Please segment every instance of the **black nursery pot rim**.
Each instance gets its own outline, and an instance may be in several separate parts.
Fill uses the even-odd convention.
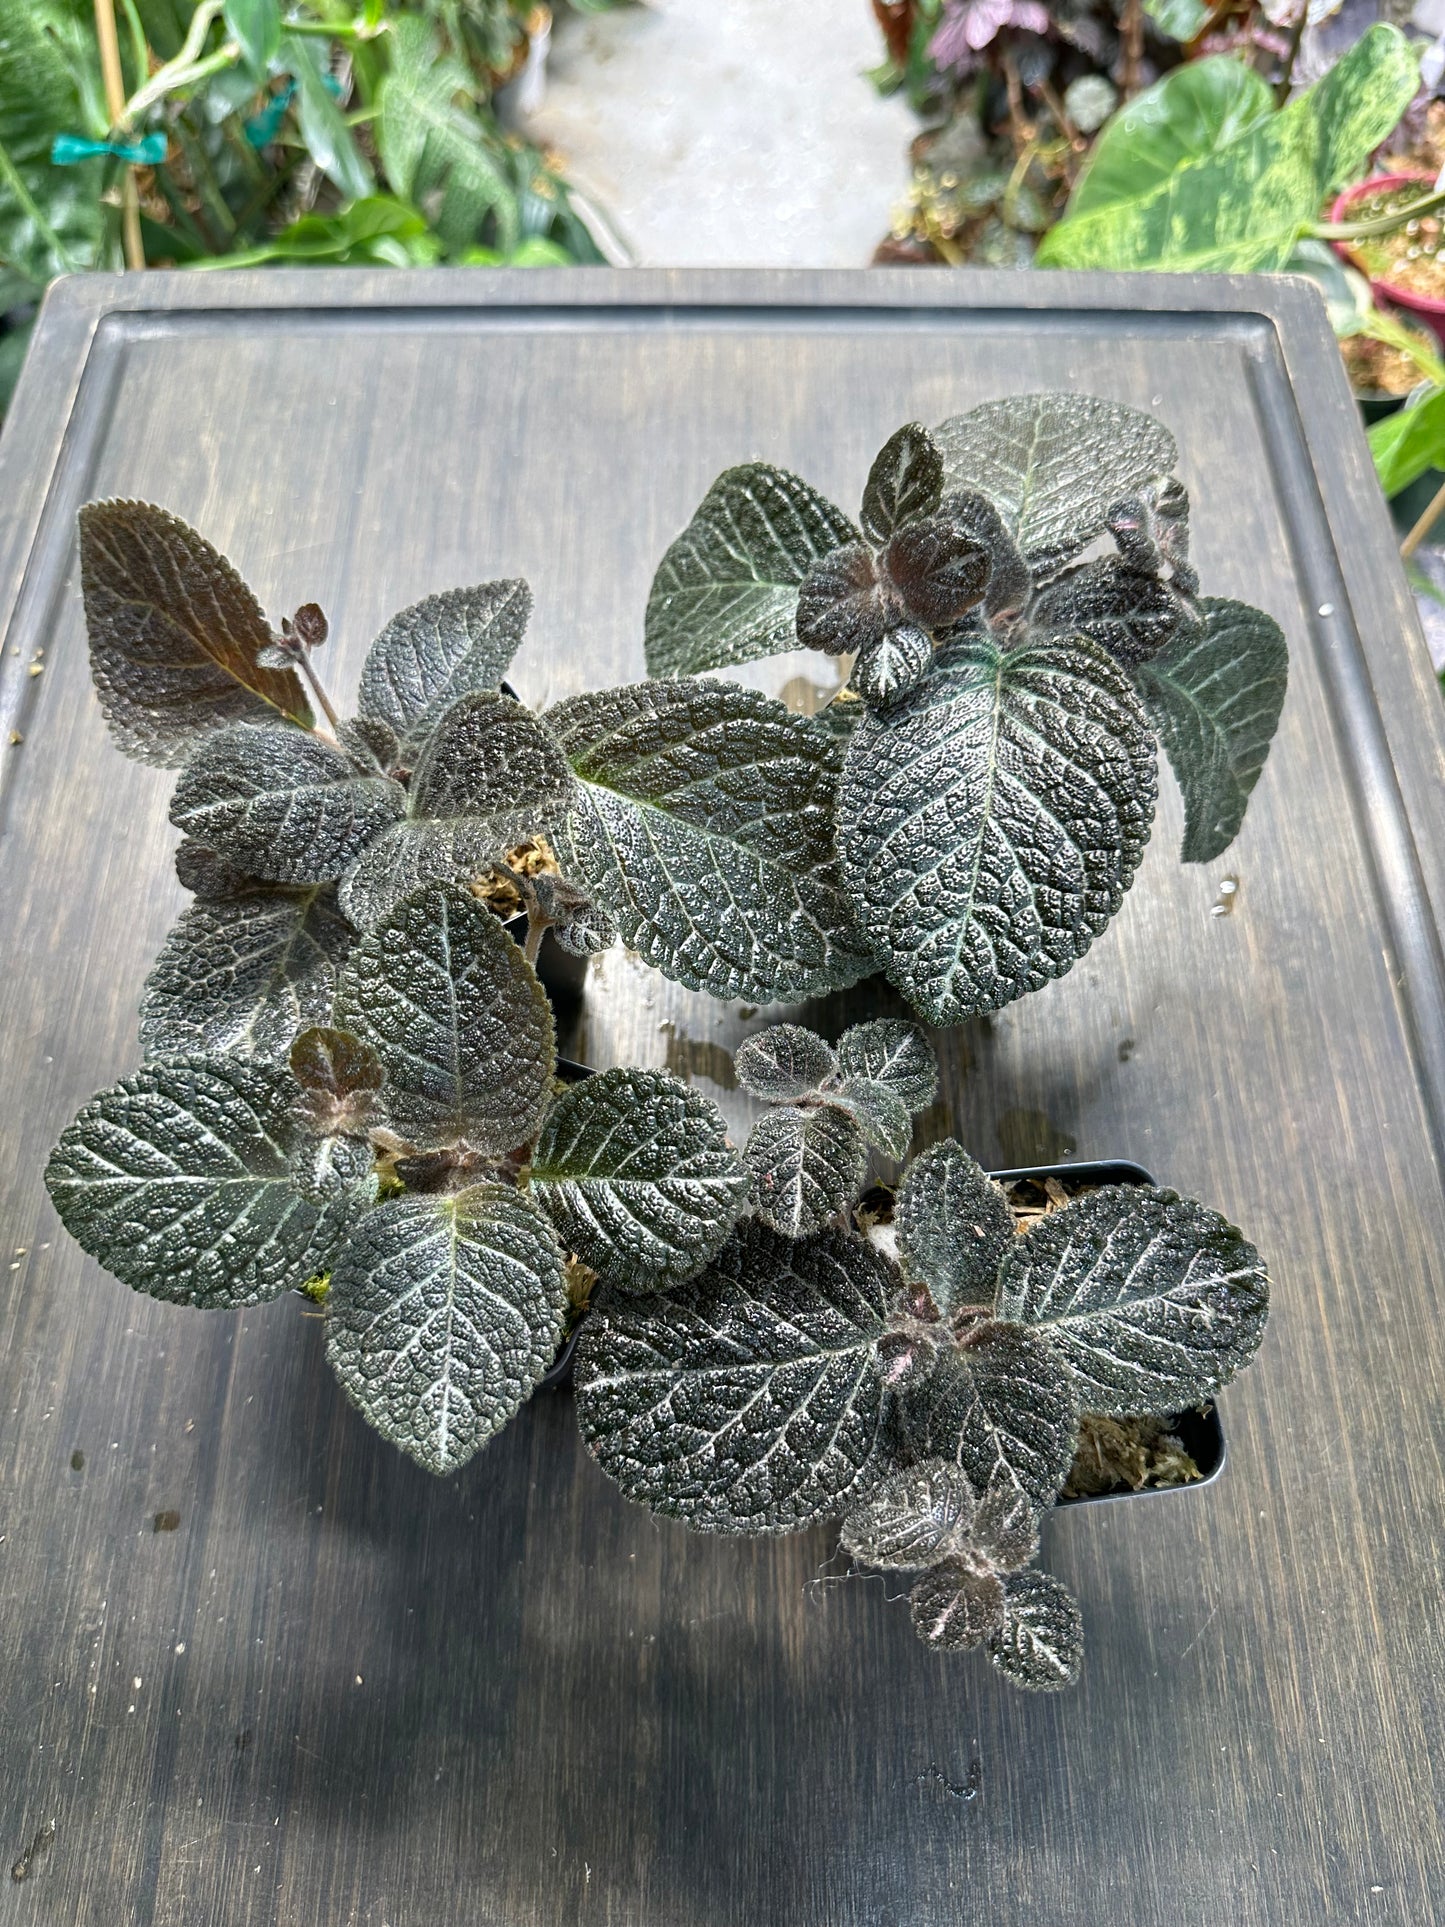
[[[1153,1497],[1161,1498],[1198,1490],[1219,1480],[1226,1462],[1226,1444],[1216,1401],[1205,1408],[1173,1416],[1173,1429],[1198,1468],[1200,1477],[1182,1484],[1061,1497],[1055,1503],[1055,1510]],[[1127,1159],[1080,1160],[991,1171],[988,1175],[1001,1185],[1027,1179],[1040,1180],[1051,1177],[1104,1184],[1152,1185],[1157,1181],[1144,1166]],[[575,1352],[587,1313],[583,1310],[550,1368],[538,1383],[537,1392],[571,1387]],[[586,1066],[559,1062],[558,1072],[570,1082],[593,1073]]]

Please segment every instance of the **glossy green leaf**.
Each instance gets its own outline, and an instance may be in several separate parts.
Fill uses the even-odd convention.
[[[751,1094],[770,1102],[784,1102],[812,1094],[836,1073],[839,1063],[831,1047],[815,1033],[799,1025],[777,1024],[756,1033],[744,1041],[733,1057],[739,1084]]]
[[[264,81],[281,50],[281,16],[278,0],[225,0],[223,16],[228,36],[236,41],[246,66],[258,83]]]
[[[932,1048],[920,1027],[903,1019],[876,1019],[845,1030],[837,1046],[838,1066],[846,1077],[872,1080],[887,1085],[913,1114],[922,1111],[934,1101],[937,1089],[937,1070]]]
[[[1245,59],[1231,55],[1216,55],[1182,64],[1126,103],[1101,131],[1069,198],[1068,213],[1074,218],[1114,203],[1132,201],[1164,182],[1180,166],[1210,157],[1276,111],[1273,93],[1266,81]],[[1198,0],[1182,0],[1189,7]]]
[[[1067,1588],[1051,1575],[1030,1569],[1007,1576],[1004,1582],[1003,1618],[1000,1627],[988,1637],[988,1647],[992,1663],[1011,1683],[1032,1691],[1053,1691],[1075,1683],[1082,1663],[1083,1631],[1079,1605]]]
[[[357,702],[362,715],[390,724],[403,746],[404,760],[412,766],[436,723],[460,697],[474,690],[496,690],[523,638],[532,607],[531,591],[523,579],[506,579],[432,595],[392,617],[371,645],[362,672]]]
[[[80,20],[79,9],[51,0],[0,0],[0,262],[32,284],[34,294],[59,273],[104,266],[105,211],[101,199],[106,177],[105,161],[94,159],[63,169],[50,164],[51,145],[57,133],[104,137],[106,117],[99,91],[93,20]]]
[[[1143,0],[1143,9],[1163,34],[1182,43],[1191,41],[1200,34],[1211,19],[1211,10],[1200,0]]]
[[[858,1122],[849,1114],[829,1104],[812,1108],[781,1107],[765,1114],[752,1130],[744,1152],[757,1216],[767,1225],[792,1239],[818,1232],[852,1203],[866,1183],[867,1146]]]
[[[307,37],[289,32],[283,35],[279,56],[297,82],[297,114],[301,135],[310,157],[347,200],[359,200],[371,195],[375,184],[372,170],[360,150],[341,106],[325,84],[320,58]]]
[[[1445,468],[1445,387],[1428,390],[1418,402],[1398,408],[1369,426],[1367,436],[1381,487],[1386,496],[1393,498],[1431,469]]]

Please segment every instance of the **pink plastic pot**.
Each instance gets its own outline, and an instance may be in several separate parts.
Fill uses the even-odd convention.
[[[1435,299],[1419,295],[1386,280],[1371,277],[1371,288],[1379,299],[1416,315],[1445,346],[1445,299]],[[1430,174],[1412,172],[1373,178],[1350,187],[1340,194],[1333,205],[1330,218],[1334,224],[1349,220],[1351,210],[1357,202],[1393,188],[1409,185],[1418,186],[1423,194],[1434,186],[1435,177]],[[1339,255],[1362,272],[1368,272],[1352,243],[1337,240],[1332,244]]]

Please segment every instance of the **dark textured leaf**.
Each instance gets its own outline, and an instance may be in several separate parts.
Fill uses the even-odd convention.
[[[1030,643],[1005,651],[988,635],[959,638],[939,654],[933,675],[898,703],[866,715],[848,748],[839,795],[840,853],[859,916],[894,982],[933,1023],[947,1025],[1000,1006],[1070,969],[1116,912],[1145,850],[1157,784],[1153,740],[1130,682],[1103,650],[1083,640]]]
[[[818,1108],[783,1107],[765,1114],[754,1127],[744,1153],[757,1215],[775,1230],[793,1239],[817,1232],[854,1201],[867,1179],[867,1147],[860,1127],[853,1117],[829,1104]]]
[[[564,869],[609,909],[627,945],[679,983],[720,997],[794,1001],[854,982],[872,966],[851,918],[834,855],[834,818],[840,750],[832,733],[765,696],[721,682],[648,683],[569,699],[545,717],[583,784],[558,850]]]
[[[329,1020],[337,975],[350,950],[354,934],[336,909],[334,889],[316,887],[295,892],[262,887],[239,895],[197,900],[177,919],[147,979],[140,1011],[140,1041],[145,1054],[210,1051],[284,1061],[299,1030]]]
[[[1082,1662],[1083,1630],[1079,1605],[1067,1588],[1052,1575],[1027,1569],[1005,1578],[1002,1625],[988,1637],[990,1657],[999,1671],[1015,1685],[1035,1691],[1057,1690],[1075,1682]]]
[[[968,1476],[956,1465],[939,1459],[891,1472],[850,1511],[842,1524],[841,1545],[853,1558],[884,1569],[921,1570],[973,1547],[977,1501]]]
[[[1258,1251],[1218,1214],[1170,1191],[1118,1185],[1093,1192],[1039,1222],[1009,1253],[999,1280],[997,1314],[1045,1334],[1073,1369],[1083,1410],[1120,1417],[1182,1410],[1211,1396],[1251,1360],[1261,1341],[1268,1311],[1268,1279]]]
[[[177,782],[169,817],[174,825],[256,877],[276,883],[313,884],[338,878],[372,840],[403,815],[408,797],[399,784],[381,776],[359,776],[346,754],[295,726],[258,727],[236,723],[199,743]]]
[[[336,728],[337,741],[362,774],[391,774],[401,763],[400,743],[396,732],[389,723],[364,716],[340,722]]]
[[[181,839],[175,853],[176,878],[183,888],[204,899],[217,899],[256,891],[273,892],[273,887],[246,873],[215,851],[189,837]]]
[[[908,525],[893,537],[883,555],[883,566],[909,617],[933,633],[960,621],[982,599],[991,568],[988,555],[963,524],[940,514]]]
[[[1096,642],[1124,667],[1132,670],[1160,653],[1183,629],[1194,627],[1195,607],[1159,575],[1132,570],[1118,555],[1078,565],[1044,589],[1030,613],[1036,633],[1081,634]]]
[[[291,1072],[303,1089],[337,1099],[380,1091],[384,1083],[384,1070],[376,1051],[349,1032],[336,1028],[317,1026],[307,1030],[295,1038],[288,1055]]]
[[[379,1432],[427,1470],[447,1474],[466,1462],[508,1422],[551,1366],[561,1340],[567,1300],[561,1251],[545,1215],[510,1188],[481,1184],[454,1196],[405,1197],[381,1203],[362,1221],[332,1275],[326,1322],[328,1357],[348,1396]]]
[[[912,1113],[920,1112],[933,1102],[937,1089],[937,1071],[932,1049],[921,1028],[907,1020],[879,1019],[857,1025],[844,1032],[837,1046],[838,1064],[845,1077],[867,1079],[888,1085]]]
[[[689,525],[664,554],[650,590],[645,629],[647,666],[653,676],[688,675],[794,649],[798,590],[813,563],[859,534],[848,519],[797,476],[762,462],[726,469],[712,485]]]
[[[1226,849],[1241,828],[1249,798],[1262,769],[1279,720],[1287,688],[1288,650],[1282,630],[1268,615],[1237,602],[1207,598],[1202,601],[1203,627],[1180,633],[1162,653],[1137,671],[1138,686],[1184,797],[1186,822],[1181,858],[1187,862],[1210,862]]]
[[[999,1570],[1012,1571],[1028,1565],[1036,1558],[1039,1548],[1039,1513],[1029,1496],[1009,1473],[995,1476],[979,1503],[974,1528],[974,1544]]]
[[[991,1324],[976,1329],[962,1348],[942,1354],[932,1375],[909,1394],[904,1424],[914,1451],[922,1457],[944,1457],[962,1466],[977,1491],[985,1491],[995,1478],[1012,1476],[1039,1512],[1053,1504],[1073,1461],[1078,1434],[1077,1411],[1071,1371],[1048,1342],[1016,1325]]]
[[[62,1135],[45,1171],[45,1183],[63,1224],[81,1246],[124,1284],[164,1300],[210,1308],[243,1306],[266,1300],[328,1268],[355,1211],[349,1199],[322,1210],[300,1198],[291,1183],[287,1164],[301,1132],[290,1111],[295,1086],[285,1071],[236,1058],[198,1055],[161,1058],[94,1098]]]
[[[898,620],[902,610],[894,607],[871,551],[863,544],[854,542],[831,551],[811,567],[796,595],[796,640],[791,646],[813,648],[835,655],[865,651],[882,638],[891,622]]]
[[[229,562],[193,530],[169,512],[140,502],[113,500],[88,504],[79,512],[81,573],[92,670],[103,713],[119,748],[139,761],[168,768],[183,763],[194,744],[210,730],[242,720],[275,721],[279,713],[309,724],[312,715],[296,672],[259,667],[258,653],[271,642],[271,630],[257,600]]]
[[[295,1107],[298,1118],[315,1137],[334,1143],[331,1152],[311,1151],[311,1163],[295,1163],[295,1170],[315,1174],[297,1183],[304,1195],[330,1195],[323,1190],[337,1169],[350,1170],[359,1163],[360,1153],[335,1142],[342,1139],[355,1140],[369,1146],[368,1132],[387,1116],[381,1095],[386,1075],[374,1050],[349,1032],[326,1026],[315,1026],[301,1033],[290,1046],[289,1065],[301,1091]],[[370,1169],[370,1152],[367,1148],[366,1169]]]
[[[880,548],[901,525],[932,513],[938,504],[943,485],[943,462],[929,434],[916,422],[898,429],[875,458],[865,487],[860,520],[866,538]]]
[[[498,1156],[531,1140],[540,1124],[555,1066],[555,1038],[551,1007],[532,967],[492,913],[465,890],[437,883],[400,902],[353,950],[336,989],[336,1022],[373,1046],[386,1071],[390,1112],[397,1126],[424,1149],[464,1142]]]
[[[848,1078],[829,1094],[829,1103],[842,1107],[856,1120],[871,1146],[899,1162],[906,1157],[912,1136],[912,1120],[906,1105],[886,1084],[869,1079]]]
[[[1004,1583],[995,1570],[966,1558],[948,1558],[916,1581],[909,1596],[915,1632],[927,1643],[945,1650],[967,1650],[1001,1628],[1004,1621]]]
[[[358,701],[362,716],[389,724],[402,744],[404,755],[414,760],[438,719],[466,692],[497,689],[523,638],[533,603],[527,582],[513,578],[431,595],[394,616],[371,645],[361,676]]]
[[[738,1154],[727,1144],[725,1123],[713,1104],[664,1072],[621,1069],[607,1070],[568,1089],[549,1109],[531,1164],[531,1184],[567,1247],[604,1278],[631,1292],[666,1290],[696,1273],[723,1245],[747,1201],[748,1179]]]
[[[997,509],[1031,565],[1046,566],[1077,554],[1105,530],[1107,513],[1115,501],[1176,466],[1177,452],[1172,436],[1158,422],[1136,410],[1096,397],[1057,392],[996,399],[943,423],[933,434],[945,461],[948,488],[981,492]]]
[[[925,1283],[940,1313],[946,1317],[964,1305],[991,1305],[997,1287],[999,1267],[1015,1245],[1014,1222],[1002,1190],[955,1140],[949,1139],[932,1146],[911,1163],[897,1198],[894,1218],[900,1261],[906,1274]]]
[[[911,623],[902,623],[886,630],[880,637],[863,642],[852,675],[852,686],[865,703],[876,706],[894,701],[920,682],[932,666],[934,653],[932,641],[925,631]]]
[[[613,1300],[588,1320],[578,1347],[575,1384],[578,1422],[587,1446],[628,1496],[705,1531],[762,1533],[787,1531],[844,1511],[881,1451],[885,1397],[872,1357],[898,1277],[892,1265],[861,1241],[832,1231],[794,1243],[754,1221],[746,1223],[702,1277],[673,1294]]]
[[[753,1095],[771,1102],[784,1102],[813,1093],[838,1070],[838,1060],[826,1041],[805,1027],[780,1023],[746,1038],[733,1057],[737,1076],[742,1087]]]
[[[990,619],[1022,613],[1033,590],[1032,576],[1017,543],[992,502],[975,490],[956,490],[944,497],[939,513],[986,553],[989,572],[983,599],[983,613]]]
[[[463,696],[441,716],[421,753],[406,797],[406,816],[373,842],[343,881],[340,899],[347,914],[362,928],[371,927],[399,901],[426,883],[472,881],[525,836],[555,830],[565,815],[574,785],[566,759],[546,728],[512,697],[480,690]]]
[[[289,1167],[292,1183],[303,1198],[314,1204],[322,1204],[359,1193],[367,1204],[374,1201],[376,1193],[374,1152],[369,1139],[345,1133],[332,1133],[319,1136],[305,1136],[292,1150]]]

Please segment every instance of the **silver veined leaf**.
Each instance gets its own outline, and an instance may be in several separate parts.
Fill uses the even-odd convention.
[[[1117,554],[1082,563],[1043,588],[1029,611],[1035,633],[1088,636],[1127,669],[1135,670],[1165,649],[1182,631],[1196,628],[1196,606],[1158,573],[1132,568]]]
[[[852,983],[874,966],[854,925],[835,858],[834,819],[841,749],[830,731],[770,698],[722,681],[646,683],[567,699],[545,716],[581,783],[557,851],[566,872],[609,909],[627,946],[682,985],[721,997],[795,1001]]]
[[[469,882],[527,835],[552,831],[565,815],[574,785],[569,765],[547,729],[513,698],[496,692],[474,691],[459,698],[437,721],[420,754],[406,796],[406,816],[373,841],[342,881],[341,900],[347,915],[362,928],[370,928],[400,900],[428,882]]]
[[[1000,1571],[1014,1571],[1031,1563],[1038,1556],[1040,1514],[1030,1498],[1009,1471],[999,1471],[979,1501],[974,1527],[974,1544]]]
[[[1033,1569],[1007,1575],[1003,1582],[1003,1611],[1000,1626],[988,1636],[988,1648],[993,1665],[1012,1683],[1031,1691],[1057,1690],[1075,1683],[1082,1663],[1083,1627],[1078,1603],[1065,1585],[1053,1576]]]
[[[349,1197],[322,1209],[300,1198],[290,1180],[289,1159],[302,1131],[290,1110],[296,1087],[286,1071],[234,1057],[197,1054],[159,1058],[93,1099],[61,1136],[45,1172],[46,1185],[64,1226],[85,1250],[123,1283],[160,1299],[208,1308],[238,1307],[267,1300],[327,1269],[356,1212]]]
[[[1219,856],[1237,836],[1278,724],[1287,689],[1288,651],[1282,630],[1267,614],[1237,602],[1206,597],[1201,603],[1203,625],[1181,633],[1156,657],[1136,670],[1136,682],[1178,782],[1185,806],[1185,831],[1180,860],[1205,863]]]
[[[1259,1251],[1217,1213],[1167,1190],[1138,1186],[1108,1186],[1043,1219],[1014,1244],[999,1277],[996,1314],[1045,1336],[1072,1368],[1082,1409],[1116,1418],[1179,1411],[1213,1395],[1252,1359],[1261,1341],[1268,1312],[1268,1278]]]
[[[384,1069],[374,1049],[347,1031],[327,1026],[313,1026],[297,1036],[291,1047],[288,1060],[293,1075],[305,1092],[339,1102],[379,1093],[384,1084]]]
[[[177,880],[183,888],[201,898],[214,899],[271,888],[230,863],[218,853],[189,837],[183,837],[176,848],[174,863]]]
[[[389,723],[375,718],[359,717],[339,722],[334,729],[338,743],[362,773],[388,775],[401,764],[400,743],[396,732]]]
[[[907,1155],[913,1132],[912,1119],[905,1104],[888,1085],[871,1079],[849,1078],[827,1094],[829,1104],[842,1108],[855,1119],[869,1144],[893,1160],[901,1162]]]
[[[970,1479],[957,1465],[937,1458],[891,1472],[847,1514],[841,1529],[841,1546],[854,1558],[883,1569],[920,1570],[972,1548],[977,1501]]]
[[[499,1156],[530,1141],[541,1123],[556,1063],[552,1010],[535,972],[495,916],[464,889],[436,883],[403,900],[354,947],[338,983],[334,1021],[372,1046],[386,1071],[390,1114],[397,1127],[422,1149],[464,1143]]]
[[[744,1153],[757,1217],[776,1231],[792,1238],[810,1236],[847,1209],[862,1189],[867,1177],[867,1146],[856,1119],[829,1103],[818,1107],[781,1107],[765,1114],[752,1129]]]
[[[368,1138],[342,1133],[333,1133],[320,1136],[304,1136],[293,1149],[289,1167],[292,1182],[302,1197],[315,1204],[323,1204],[359,1192],[364,1202],[373,1202],[377,1192],[374,1151]]]
[[[783,1533],[846,1511],[861,1483],[873,1472],[884,1441],[885,1399],[873,1352],[899,1279],[892,1265],[860,1240],[832,1231],[795,1243],[754,1220],[746,1223],[702,1275],[673,1294],[613,1299],[592,1314],[579,1341],[575,1381],[578,1424],[588,1448],[628,1497],[707,1532]]]
[[[988,1565],[965,1556],[946,1559],[917,1579],[909,1595],[914,1629],[927,1644],[946,1650],[968,1650],[1002,1628],[1005,1610],[1004,1580]]]
[[[1034,641],[1005,650],[989,635],[959,637],[940,653],[933,674],[898,703],[866,714],[848,747],[839,794],[839,851],[858,915],[894,983],[932,1023],[948,1026],[1007,1003],[1070,969],[1114,916],[1141,860],[1151,826],[1157,785],[1154,742],[1132,684],[1103,650],[1084,639]]]
[[[1016,1325],[990,1323],[973,1329],[959,1348],[941,1354],[931,1375],[904,1394],[903,1426],[912,1450],[920,1456],[947,1458],[963,1468],[977,1491],[986,1491],[995,1478],[1012,1478],[1040,1513],[1053,1504],[1067,1476],[1077,1445],[1078,1417],[1072,1372],[1046,1340]]]
[[[921,425],[913,422],[896,431],[874,460],[865,487],[860,518],[864,535],[876,547],[881,547],[902,524],[930,515],[937,506],[943,489],[943,462],[933,440]]]
[[[902,612],[893,602],[874,555],[864,543],[851,542],[829,552],[811,567],[797,591],[794,647],[813,648],[834,656],[866,651],[883,637],[890,620],[897,620]]]
[[[333,887],[289,891],[264,887],[237,895],[198,899],[177,919],[146,981],[140,1012],[140,1042],[147,1058],[162,1053],[214,1051],[284,1061],[298,1032],[330,1019],[337,975],[353,944],[353,931],[338,911]]]
[[[1142,412],[1098,397],[1061,393],[1043,393],[996,399],[941,424],[933,433],[945,464],[947,488],[980,492],[998,509],[1009,532],[1034,568],[1047,568],[1078,553],[1105,530],[1108,511],[1115,501],[1175,467],[1178,449],[1165,427]]]
[[[467,691],[497,689],[522,640],[532,608],[532,594],[525,581],[511,578],[433,594],[393,616],[370,647],[361,675],[357,701],[363,717],[389,724],[408,759],[416,757],[438,719]]]
[[[926,1285],[940,1313],[946,1317],[964,1305],[992,1305],[1001,1267],[1016,1242],[1013,1219],[1002,1190],[954,1139],[933,1144],[911,1163],[897,1197],[894,1219],[900,1261],[906,1274]]]
[[[227,559],[181,520],[163,509],[135,501],[111,500],[87,504],[79,514],[81,575],[92,670],[103,713],[119,748],[139,761],[162,767],[177,767],[207,732],[240,720],[274,721],[283,716],[308,725],[312,714],[296,671],[261,666],[260,653],[272,643],[272,631],[254,595]]]
[[[838,1041],[837,1052],[838,1064],[845,1077],[867,1079],[886,1084],[901,1100],[915,1115],[933,1102],[937,1091],[937,1072],[933,1051],[921,1027],[905,1019],[877,1019],[849,1028]]]
[[[176,785],[169,816],[174,825],[258,879],[287,884],[321,883],[339,877],[373,839],[403,815],[408,797],[400,785],[382,776],[359,776],[349,757],[317,736],[293,726],[258,727],[242,723],[216,732],[198,744]]]
[[[693,1275],[722,1247],[747,1201],[748,1177],[737,1154],[727,1142],[725,1123],[713,1103],[664,1072],[616,1068],[579,1082],[561,1095],[548,1111],[529,1169],[532,1191],[551,1217],[567,1249],[612,1284],[633,1292],[666,1290]]]
[[[976,539],[967,523],[941,513],[907,525],[892,537],[882,557],[883,570],[905,613],[933,635],[961,621],[983,598],[989,580],[991,564],[987,549]]]
[[[812,564],[841,545],[859,539],[851,521],[798,476],[764,463],[751,463],[725,470],[712,485],[688,526],[665,552],[650,589],[645,622],[646,661],[651,676],[680,676],[728,666],[798,647],[795,626],[799,587]]]
[[[326,1324],[328,1357],[344,1390],[378,1432],[429,1471],[445,1475],[465,1463],[509,1421],[551,1366],[562,1338],[567,1301],[562,1254],[546,1216],[511,1188],[486,1183],[453,1195],[425,1195],[385,1200],[363,1218],[332,1273]]]
[[[852,686],[862,700],[872,706],[884,705],[904,695],[921,681],[933,664],[934,646],[928,634],[914,623],[905,622],[889,628],[882,635],[862,643],[852,674]]]
[[[744,1041],[733,1057],[739,1083],[748,1093],[768,1101],[785,1102],[811,1094],[836,1073],[839,1063],[831,1047],[815,1033],[799,1025],[778,1024],[756,1033]]]

